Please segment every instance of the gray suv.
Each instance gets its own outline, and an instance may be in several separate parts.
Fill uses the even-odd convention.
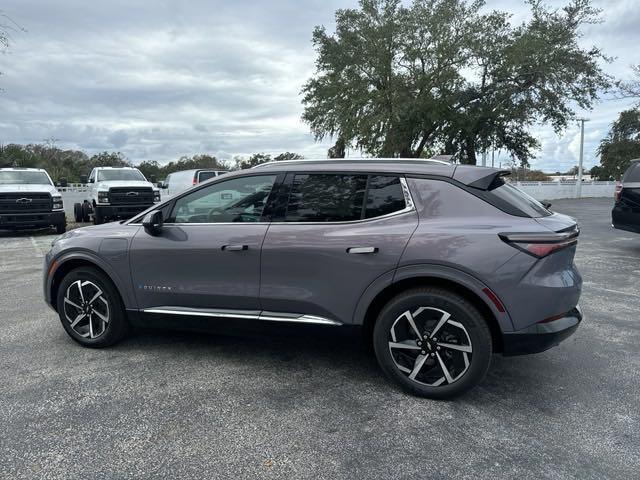
[[[582,280],[573,262],[579,230],[574,219],[551,211],[507,182],[502,170],[419,160],[360,160],[279,162],[224,175],[197,186],[127,221],[73,230],[57,239],[46,256],[43,293],[69,335],[85,347],[105,347],[122,339],[131,325],[207,326],[220,321],[270,323],[315,324],[333,328],[350,325],[361,326],[387,376],[411,393],[433,398],[453,397],[476,385],[488,370],[492,353],[515,355],[544,351],[574,333],[582,318],[578,304]]]

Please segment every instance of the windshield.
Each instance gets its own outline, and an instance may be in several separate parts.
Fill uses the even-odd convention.
[[[0,184],[25,185],[31,184],[44,185],[51,185],[51,181],[46,173],[38,171],[25,171],[11,170],[9,171],[0,171]]]
[[[113,170],[102,170],[98,171],[97,176],[97,181],[146,181],[146,179],[139,170],[121,169],[115,169]]]
[[[490,189],[490,192],[497,197],[511,205],[514,206],[528,216],[534,218],[547,216],[552,214],[544,205],[537,200],[510,183],[507,183],[500,179],[494,184],[498,185],[494,188]]]

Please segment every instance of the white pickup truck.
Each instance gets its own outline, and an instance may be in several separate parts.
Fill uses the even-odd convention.
[[[11,229],[47,227],[54,227],[59,234],[66,232],[66,222],[61,195],[55,187],[48,173],[44,169],[26,168],[0,168],[0,229]]]
[[[111,220],[131,218],[140,212],[160,202],[160,190],[150,183],[138,169],[130,167],[95,167],[88,178],[89,189],[87,199],[82,203],[75,203],[74,208],[75,221],[89,221],[89,217],[93,218],[94,224],[99,224]]]

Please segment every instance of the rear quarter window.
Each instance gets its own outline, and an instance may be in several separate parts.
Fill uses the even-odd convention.
[[[500,209],[500,203],[505,204],[509,206],[514,207],[524,215],[532,218],[536,218],[548,216],[552,214],[543,204],[518,188],[514,185],[505,181],[501,178],[497,178],[490,187],[487,193],[490,200],[492,196],[499,203],[495,205]]]

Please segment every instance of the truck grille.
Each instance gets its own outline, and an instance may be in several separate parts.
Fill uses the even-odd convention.
[[[46,193],[32,193],[25,192],[21,193],[0,193],[0,214],[31,213],[45,213],[52,211],[52,198],[50,194]]]
[[[142,205],[146,204],[150,205],[153,204],[153,191],[151,188],[139,187],[133,187],[129,188],[125,187],[114,187],[109,190],[109,203],[112,205]]]

